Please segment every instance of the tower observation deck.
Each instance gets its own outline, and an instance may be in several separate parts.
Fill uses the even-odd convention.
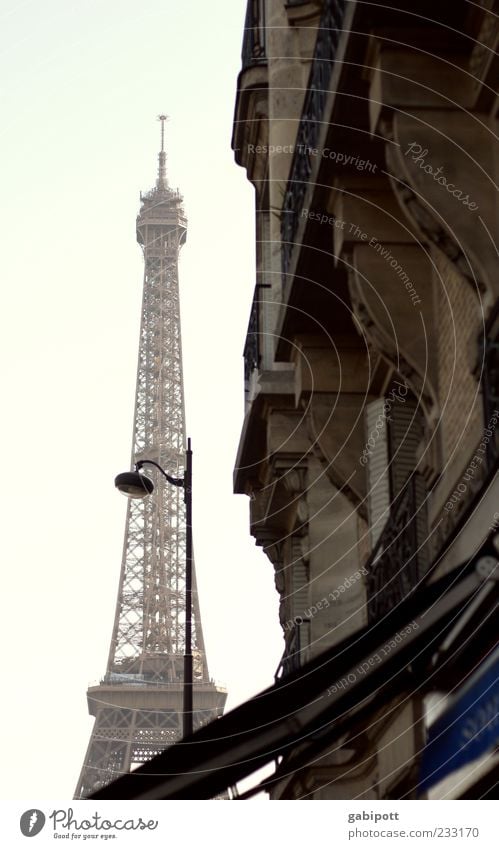
[[[106,672],[99,685],[89,687],[87,694],[89,713],[96,717],[74,798],[84,798],[143,763],[181,738],[185,638],[186,516],[182,489],[169,485],[160,473],[153,472],[155,488],[153,494],[143,500],[128,500],[118,597]],[[186,239],[187,225],[180,194],[168,186],[164,141],[165,116],[161,114],[161,146],[156,187],[142,195],[136,231],[145,258],[131,465],[142,460],[154,460],[174,477],[183,478],[186,446],[178,275],[178,254]],[[192,588],[193,720],[194,729],[222,714],[227,692],[209,679],[200,614],[195,572],[193,565]]]

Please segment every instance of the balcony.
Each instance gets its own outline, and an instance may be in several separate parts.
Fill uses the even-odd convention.
[[[244,373],[245,383],[249,384],[252,373],[255,369],[259,368],[260,362],[259,337],[259,317],[258,294],[258,286],[255,290],[252,303],[245,345],[243,354],[244,360]]]
[[[247,8],[242,49],[242,69],[243,71],[252,66],[266,63],[265,8],[265,4],[264,0],[249,0]]]
[[[306,619],[296,623],[287,633],[285,639],[285,650],[275,674],[275,682],[289,675],[300,668],[303,664],[302,651],[308,643],[305,638],[309,631],[309,624],[310,620]]]
[[[238,77],[237,92],[233,125],[232,145],[237,163],[246,169],[248,178],[259,192],[264,178],[266,157],[259,151],[265,151],[268,143],[268,78],[264,0],[248,0],[242,50],[242,68]]]
[[[384,617],[415,589],[429,567],[429,555],[427,542],[427,521],[425,501],[426,490],[424,482],[419,473],[413,473],[399,494],[394,500],[389,518],[366,564],[368,572],[367,581],[367,595],[368,621],[372,623]]]
[[[485,336],[481,348],[481,377],[483,397],[484,421],[484,427],[488,436],[487,430],[492,430],[492,434],[487,441],[487,465],[490,472],[495,469],[499,455],[499,428],[495,423],[496,417],[495,413],[499,408],[499,300],[498,300],[487,322]]]
[[[281,221],[282,256],[282,268],[284,276],[290,267],[291,257],[307,185],[312,172],[312,151],[318,147],[319,136],[323,123],[323,114],[329,91],[330,81],[347,6],[346,0],[325,0],[317,37],[302,115],[297,134],[295,149],[283,205]]]

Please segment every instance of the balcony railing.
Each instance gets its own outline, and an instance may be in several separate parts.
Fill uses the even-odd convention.
[[[373,622],[383,617],[403,600],[417,585],[428,569],[429,559],[427,541],[427,519],[425,501],[426,488],[423,480],[419,474],[413,473],[393,503],[390,516],[366,564],[368,572],[367,581],[367,599],[368,621]]]
[[[252,304],[243,356],[244,356],[244,377],[246,382],[250,381],[250,377],[253,370],[259,367],[260,361],[259,336],[259,322],[258,287],[255,291]]]
[[[490,471],[494,467],[499,457],[499,427],[491,424],[494,420],[494,414],[499,408],[499,299],[487,323],[483,352],[483,361],[482,382],[484,417],[484,428],[492,430],[492,434],[487,443],[487,464]]]
[[[242,51],[242,69],[245,70],[253,65],[264,64],[266,60],[265,6],[264,0],[248,0],[244,32]]]
[[[302,622],[295,624],[287,633],[285,640],[285,649],[282,657],[274,677],[276,681],[287,676],[300,668],[301,664],[302,637],[301,628],[308,628],[309,620],[302,620]]]
[[[282,270],[285,275],[290,265],[292,252],[300,215],[308,182],[312,172],[313,149],[318,147],[319,134],[323,123],[323,115],[333,68],[347,4],[346,0],[325,0],[317,36],[311,70],[300,123],[297,134],[295,149],[289,178],[284,200],[281,221],[282,256]]]

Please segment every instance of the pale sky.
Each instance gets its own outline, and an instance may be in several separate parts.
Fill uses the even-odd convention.
[[[243,349],[255,277],[253,191],[242,170],[235,165],[230,145],[246,0],[175,2],[171,0],[50,0],[23,2],[0,0],[2,111],[1,147],[2,389],[4,408],[0,426],[6,484],[2,490],[4,604],[3,723],[1,793],[4,799],[71,799],[94,722],[87,713],[86,688],[105,673],[121,563],[126,503],[113,487],[114,474],[127,468],[130,455],[143,266],[134,231],[140,192],[155,183],[159,135],[158,112],[172,116],[166,128],[169,182],[183,192],[189,225],[180,268],[187,431],[194,448],[194,542],[204,630],[211,676],[228,686],[230,708],[272,683],[283,649],[272,565],[249,537],[248,499],[232,494],[232,473],[243,416]]]

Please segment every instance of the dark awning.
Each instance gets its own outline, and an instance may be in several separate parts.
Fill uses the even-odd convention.
[[[189,739],[178,742],[132,773],[125,775],[94,794],[94,799],[205,799],[214,797],[266,764],[281,756],[293,755],[294,769],[302,768],[317,748],[340,738],[356,720],[380,707],[417,680],[424,683],[429,661],[466,611],[467,606],[486,584],[498,563],[498,554],[491,536],[469,561],[433,583],[427,583],[405,599],[383,619],[356,632],[251,699],[193,734]],[[492,595],[496,602],[498,584],[494,581]]]

